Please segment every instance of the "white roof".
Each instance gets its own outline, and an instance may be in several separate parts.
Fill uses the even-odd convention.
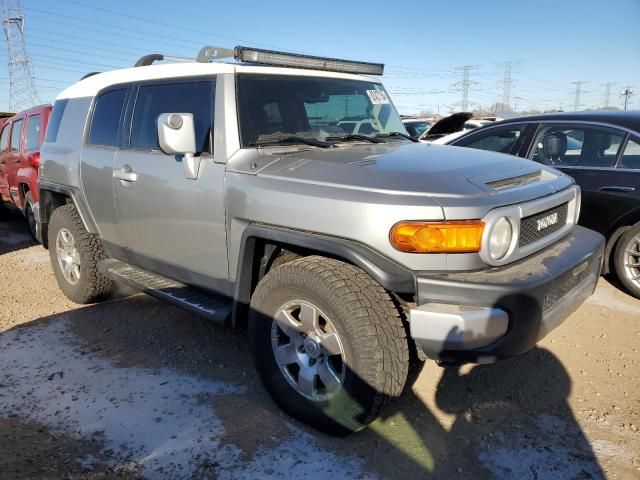
[[[82,80],[68,87],[57,96],[56,100],[85,97],[93,97],[101,90],[111,85],[146,80],[219,74],[222,73],[249,72],[269,74],[311,76],[362,80],[380,83],[380,78],[371,78],[366,76],[326,71],[260,66],[256,66],[218,62],[205,63],[189,62],[183,63],[156,64],[148,66],[127,68],[96,74]]]

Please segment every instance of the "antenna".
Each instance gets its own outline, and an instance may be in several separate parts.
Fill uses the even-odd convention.
[[[25,50],[24,31],[25,19],[20,6],[19,0],[2,0],[3,14],[3,28],[6,36],[8,48],[8,64],[10,87],[9,109],[17,112],[33,106],[39,104],[40,100],[35,83],[31,60]]]

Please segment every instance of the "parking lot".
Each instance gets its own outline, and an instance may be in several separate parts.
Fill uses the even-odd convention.
[[[0,221],[0,305],[0,408],[6,414],[0,418],[0,443],[5,451],[0,460],[0,478],[268,478],[516,478],[520,479],[637,478],[640,473],[640,351],[640,303],[601,278],[595,295],[530,354],[494,365],[444,369],[428,362],[413,388],[368,429],[340,440],[325,436],[289,419],[272,403],[256,376],[242,333],[223,329],[144,295],[121,291],[117,298],[102,304],[82,307],[69,302],[58,289],[51,270],[47,251],[31,242],[23,222],[17,217]]]

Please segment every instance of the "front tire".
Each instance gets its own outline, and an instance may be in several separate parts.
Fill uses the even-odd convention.
[[[406,383],[409,363],[409,348],[400,313],[389,293],[359,268],[339,261],[317,256],[309,256],[292,261],[271,270],[259,283],[252,298],[248,329],[249,340],[256,367],[267,389],[275,400],[289,415],[326,433],[341,435],[362,429],[377,417],[393,398],[400,396]]]
[[[96,235],[87,232],[74,205],[68,204],[54,210],[51,216],[48,231],[48,238],[49,252],[53,271],[59,286],[65,295],[75,303],[83,304],[94,303],[106,297],[111,291],[113,287],[113,282],[98,271],[98,261],[107,258],[101,239]]]
[[[630,294],[640,299],[640,223],[637,223],[627,230],[622,236],[617,243],[614,256],[614,263],[617,276],[620,281]]]

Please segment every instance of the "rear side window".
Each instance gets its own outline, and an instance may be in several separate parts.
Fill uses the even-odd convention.
[[[18,152],[20,149],[20,142],[23,123],[23,120],[19,120],[14,122],[12,127],[11,136],[10,148],[11,152]]]
[[[118,146],[118,134],[122,110],[126,93],[126,89],[122,89],[112,90],[102,94],[97,97],[90,129],[88,143],[91,145]]]
[[[213,83],[208,81],[167,84],[145,85],[139,88],[134,111],[130,145],[134,148],[149,149],[158,149],[157,120],[161,113],[189,113],[193,114],[196,133],[196,146],[198,153],[209,152],[210,139],[213,122]]]
[[[45,141],[50,142],[54,142],[56,141],[62,118],[68,102],[69,100],[65,99],[56,101],[53,107],[49,120],[46,131],[45,137]]]
[[[26,150],[29,151],[37,150],[39,148],[41,125],[41,115],[36,115],[28,118],[27,130],[26,137]]]
[[[620,160],[619,168],[635,169],[640,170],[640,140],[629,139],[626,146],[623,154]]]

